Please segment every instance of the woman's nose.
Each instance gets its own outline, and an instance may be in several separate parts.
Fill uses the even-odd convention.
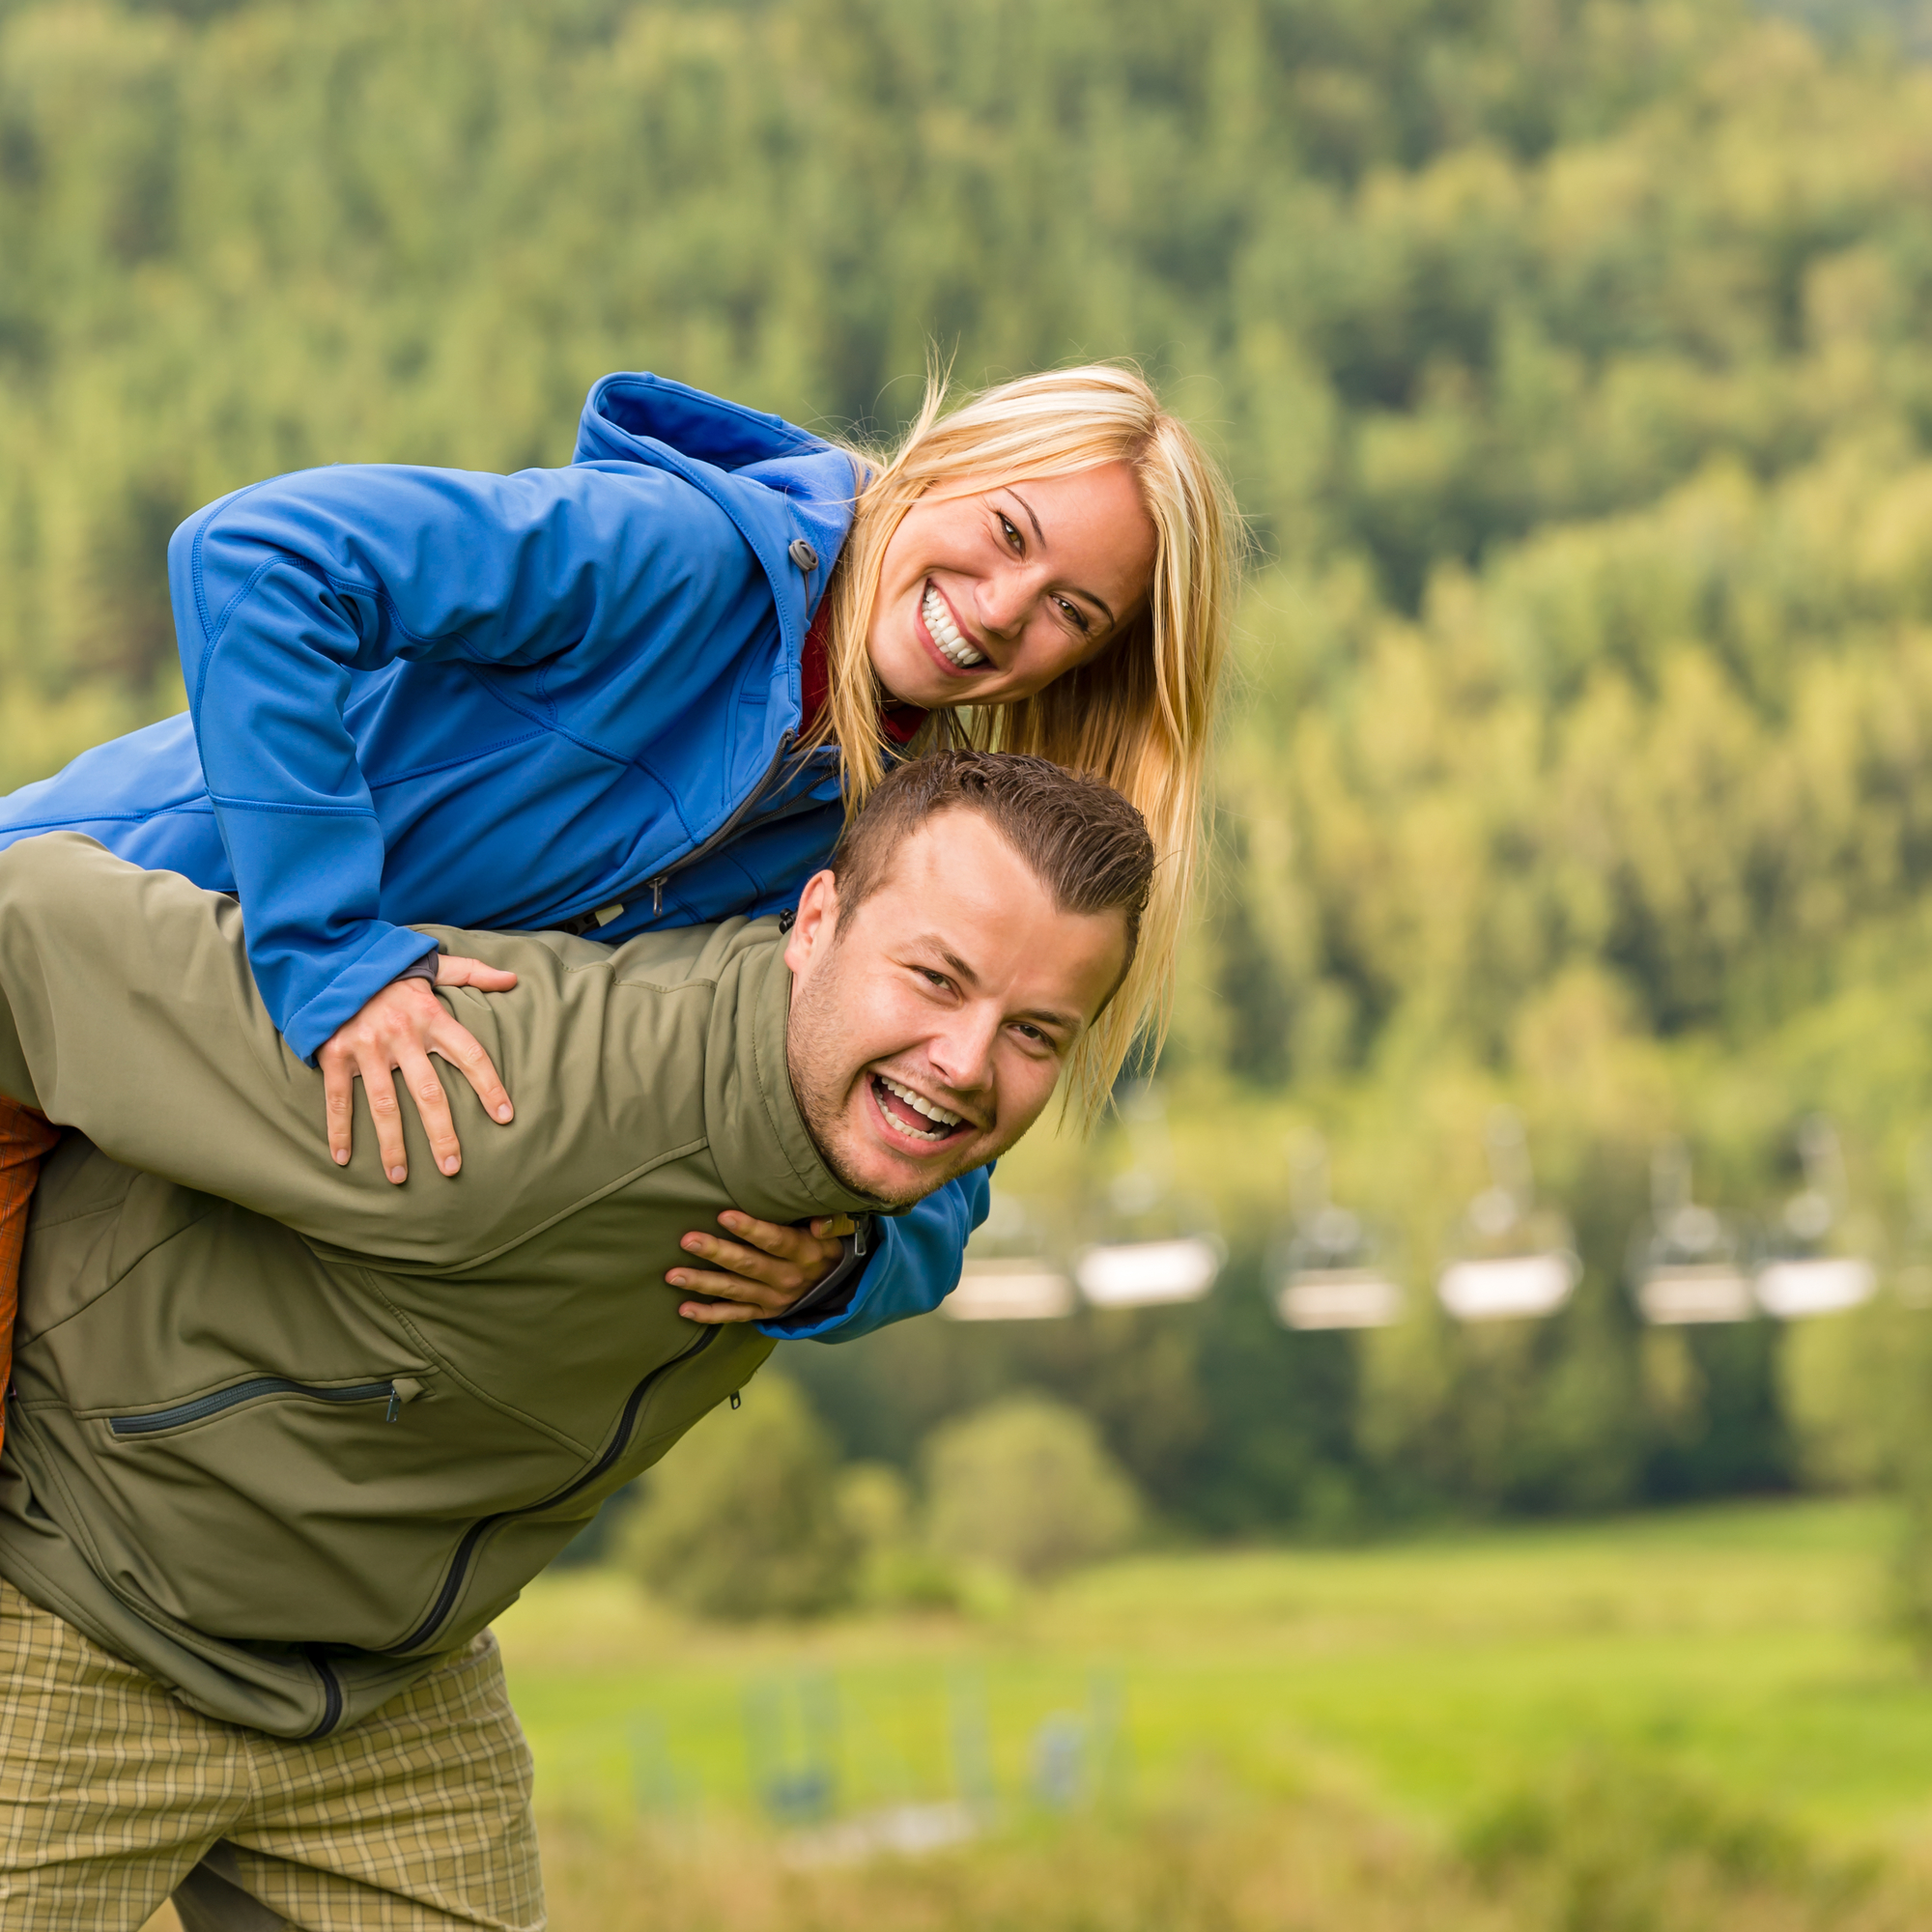
[[[1010,636],[1020,631],[1037,598],[1037,590],[1028,573],[1017,570],[1000,571],[980,584],[978,602],[980,620],[987,630],[998,635]]]

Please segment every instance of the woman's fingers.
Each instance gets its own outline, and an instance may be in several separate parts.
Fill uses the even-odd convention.
[[[679,1242],[684,1251],[711,1264],[709,1268],[674,1268],[665,1277],[674,1288],[718,1298],[712,1301],[680,1304],[680,1314],[693,1321],[709,1323],[774,1319],[781,1315],[836,1266],[842,1252],[838,1239],[815,1232],[818,1228],[838,1225],[842,1217],[799,1228],[767,1222],[733,1209],[717,1217],[738,1239],[729,1239],[702,1231],[691,1231]]]
[[[461,1150],[446,1093],[428,1057],[434,1053],[461,1070],[494,1121],[508,1122],[514,1108],[490,1058],[475,1037],[446,1011],[423,980],[410,978],[383,988],[323,1046],[316,1059],[324,1074],[326,1125],[331,1156],[339,1165],[351,1158],[355,1109],[354,1083],[359,1077],[375,1128],[384,1173],[398,1185],[408,1178],[408,1157],[397,1074],[420,1116],[437,1169],[448,1177],[461,1171]],[[510,990],[518,976],[467,957],[439,960],[439,984],[469,985],[490,993]]]
[[[325,1081],[325,1108],[327,1134],[332,1159],[339,1165],[346,1165],[351,1157],[353,1142],[355,1069],[344,1058],[330,1056],[321,1061]]]
[[[400,1107],[394,1085],[392,1066],[385,1055],[365,1059],[357,1069],[378,1140],[379,1154],[385,1177],[398,1185],[407,1179],[407,1155]]]
[[[756,1304],[742,1301],[720,1300],[716,1301],[694,1301],[681,1303],[678,1312],[683,1318],[704,1325],[718,1325],[748,1322],[772,1319],[783,1312],[781,1308],[768,1310]]]
[[[500,992],[513,989],[519,980],[515,971],[494,967],[470,957],[459,955],[439,956],[436,983],[440,986],[469,986],[482,991]]]
[[[494,1121],[507,1124],[514,1116],[513,1104],[486,1050],[468,1029],[439,1009],[440,1016],[427,1042],[432,1050],[461,1071]]]
[[[674,1285],[686,1293],[710,1297],[707,1301],[680,1303],[680,1313],[693,1320],[769,1320],[781,1316],[797,1297],[796,1293],[725,1273],[677,1269]],[[724,1319],[718,1312],[725,1307],[745,1311]]]
[[[461,1166],[461,1151],[450,1112],[447,1097],[424,1049],[411,1041],[399,1056],[397,1069],[415,1104],[430,1146],[432,1158],[440,1172],[453,1176]]]

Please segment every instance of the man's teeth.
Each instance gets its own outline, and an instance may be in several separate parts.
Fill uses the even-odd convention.
[[[985,662],[985,655],[967,643],[952,621],[948,607],[935,589],[928,586],[923,599],[923,613],[929,634],[942,653],[959,668],[969,668]]]
[[[895,1116],[891,1109],[881,1106],[879,1110],[895,1130],[910,1139],[929,1142],[946,1138],[963,1118],[925,1099],[907,1087],[881,1075],[876,1076],[884,1089],[918,1113],[935,1122],[935,1130],[925,1133],[912,1127]]]

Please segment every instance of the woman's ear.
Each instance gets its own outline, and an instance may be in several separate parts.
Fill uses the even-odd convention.
[[[811,876],[803,890],[786,943],[783,959],[795,978],[808,974],[814,959],[828,951],[836,936],[838,907],[836,875],[824,868]]]

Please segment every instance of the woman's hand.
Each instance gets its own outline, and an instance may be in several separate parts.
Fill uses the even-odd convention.
[[[734,1209],[720,1213],[718,1222],[738,1239],[729,1240],[702,1232],[688,1233],[679,1243],[688,1252],[712,1264],[714,1271],[676,1268],[665,1277],[671,1286],[720,1299],[680,1303],[679,1314],[689,1320],[711,1324],[777,1320],[837,1265],[842,1252],[839,1237],[854,1233],[851,1218],[841,1215],[814,1219],[804,1229],[762,1221]]]
[[[487,1053],[473,1036],[439,1003],[427,980],[416,978],[395,980],[375,995],[321,1047],[316,1059],[325,1078],[326,1119],[331,1156],[340,1165],[351,1158],[355,1079],[360,1077],[373,1120],[384,1172],[394,1184],[407,1180],[408,1167],[401,1111],[392,1073],[398,1071],[415,1102],[440,1173],[453,1177],[461,1167],[461,1151],[444,1091],[427,1057],[432,1051],[462,1071],[494,1120],[506,1124],[513,1117],[513,1106]],[[508,991],[517,984],[517,974],[463,956],[438,959],[437,986],[468,985],[489,992]]]

